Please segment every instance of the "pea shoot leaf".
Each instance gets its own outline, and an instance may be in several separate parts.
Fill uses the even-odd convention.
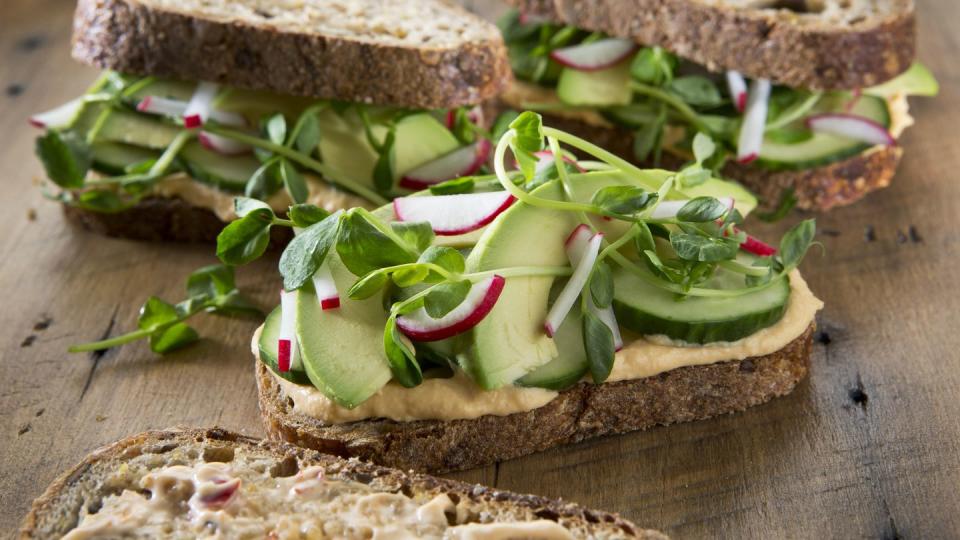
[[[279,263],[279,269],[284,281],[284,290],[291,291],[301,288],[315,273],[325,259],[331,246],[336,242],[340,226],[340,222],[342,214],[338,212],[330,215],[325,219],[306,228],[292,240],[284,250]]]
[[[432,287],[430,291],[424,298],[424,307],[428,315],[436,320],[446,315],[462,303],[472,288],[470,281],[466,280],[441,283]]]

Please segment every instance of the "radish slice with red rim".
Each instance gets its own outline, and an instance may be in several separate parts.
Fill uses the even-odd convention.
[[[483,114],[483,109],[478,105],[476,105],[467,112],[467,118],[475,125],[482,125],[484,117]],[[449,129],[454,129],[456,109],[449,109],[446,114],[444,120],[445,126]]]
[[[539,158],[535,168],[535,172],[538,173],[550,167],[554,166],[555,158],[551,150],[543,150],[533,153]],[[580,172],[586,172],[586,169],[580,166],[578,162],[569,156],[565,155],[564,154],[563,159],[566,163],[572,164]]]
[[[278,371],[287,372],[300,366],[300,358],[296,336],[296,329],[297,295],[296,291],[281,291],[281,322],[278,340]]]
[[[213,109],[213,102],[220,87],[216,84],[208,82],[200,82],[183,113],[184,119],[184,123],[187,128],[193,128],[200,127],[210,116]]]
[[[182,117],[187,109],[188,103],[183,101],[148,95],[141,100],[136,107],[138,112],[176,117]]]
[[[771,256],[777,253],[777,249],[776,248],[748,234],[747,234],[745,240],[740,244],[740,248],[745,251],[762,257]]]
[[[252,152],[252,147],[243,143],[238,142],[232,139],[211,133],[201,131],[198,135],[198,140],[203,147],[211,151],[224,155],[232,156],[246,154]]]
[[[726,78],[729,92],[737,110],[741,113],[745,112],[747,105],[748,94],[746,82],[742,74],[736,71],[726,71]]]
[[[651,219],[668,219],[676,217],[678,213],[690,200],[672,200],[670,201],[662,201],[656,206],[650,216]],[[717,199],[725,206],[732,209],[735,202],[733,198],[725,197]]]
[[[828,113],[808,117],[805,122],[811,130],[861,141],[876,145],[891,146],[896,145],[896,140],[886,127],[872,120],[857,115],[838,113]]]
[[[593,233],[591,229],[585,225],[579,225],[571,234],[568,238],[565,244],[565,248],[568,259],[575,268],[582,258],[588,246]],[[614,339],[615,350],[621,350],[624,344],[612,305],[605,308],[601,308],[597,307],[591,297],[587,303],[588,310],[597,317],[610,329]]]
[[[564,320],[586,284],[599,253],[603,238],[603,233],[597,233],[590,238],[585,249],[572,274],[550,309],[544,324],[544,328],[548,336],[553,337]],[[578,234],[578,226],[567,240],[567,244],[575,241]]]
[[[617,38],[608,38],[592,42],[554,50],[549,54],[552,59],[563,65],[579,71],[594,71],[603,69],[614,65],[626,58],[637,49],[637,45],[629,40]]]
[[[758,79],[753,81],[751,85],[745,114],[739,135],[737,161],[742,164],[750,163],[758,158],[762,148],[771,90],[771,84],[769,80],[763,79]]]
[[[38,128],[48,128],[57,129],[66,127],[76,118],[84,104],[83,98],[77,98],[66,103],[54,109],[33,115],[28,120],[31,125]]]
[[[448,236],[464,234],[482,227],[490,223],[516,200],[510,193],[504,191],[496,192],[434,196],[426,197],[416,196],[396,198],[393,203],[395,217],[400,221],[413,222],[428,222],[438,236]]]
[[[336,309],[340,307],[340,297],[328,263],[325,259],[312,277],[315,291],[318,301],[322,310]]]
[[[439,158],[419,166],[403,175],[399,182],[400,187],[412,190],[419,190],[428,188],[432,185],[463,176],[467,176],[476,172],[488,158],[492,146],[489,140],[481,139],[474,144],[461,147]]]
[[[436,341],[448,338],[468,330],[482,321],[495,305],[504,287],[505,280],[502,276],[494,275],[472,285],[471,289],[462,303],[440,319],[433,319],[422,307],[408,314],[397,317],[397,326],[400,331],[413,340],[423,342]]]

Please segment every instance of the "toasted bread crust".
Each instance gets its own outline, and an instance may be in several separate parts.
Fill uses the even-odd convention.
[[[838,26],[827,23],[802,23],[797,15],[787,10],[739,9],[726,5],[706,5],[702,2],[685,0],[509,0],[511,4],[526,12],[548,17],[558,22],[633,40],[646,45],[658,45],[713,71],[737,70],[752,78],[767,78],[791,87],[819,90],[845,90],[870,87],[890,79],[906,70],[914,60],[916,52],[916,24],[913,0],[897,1],[895,12],[885,17],[867,18],[855,24]]]
[[[103,473],[134,457],[145,453],[164,454],[189,445],[205,448],[225,448],[272,456],[278,465],[322,465],[327,477],[363,482],[383,491],[409,493],[445,493],[469,500],[497,515],[514,516],[518,519],[549,519],[560,522],[578,533],[611,538],[643,538],[651,540],[662,540],[667,538],[656,531],[640,529],[615,514],[590,510],[575,504],[552,500],[532,495],[523,495],[470,484],[386,468],[353,460],[346,460],[280,442],[263,441],[217,428],[205,429],[178,429],[146,432],[112,443],[92,452],[78,464],[58,477],[33,504],[19,531],[20,539],[47,537],[53,533],[63,534],[76,524],[56,520],[68,498],[64,494],[77,487],[83,478]],[[92,504],[104,493],[89,493],[85,499]]]
[[[63,206],[64,215],[68,220],[85,229],[106,236],[136,240],[159,242],[215,243],[218,235],[226,224],[208,209],[194,206],[179,198],[147,197],[130,209],[114,213],[97,212],[67,205]],[[293,238],[292,232],[287,227],[273,227],[271,231],[271,247],[283,247]]]
[[[703,419],[744,410],[790,392],[808,373],[813,331],[812,327],[775,354],[738,361],[680,368],[648,378],[597,385],[582,383],[564,391],[546,405],[530,411],[503,416],[485,416],[475,419],[448,421],[427,420],[408,422],[374,419],[335,425],[325,425],[316,419],[293,412],[291,404],[283,395],[280,387],[261,362],[256,362],[258,392],[261,415],[270,437],[337,455],[356,457],[384,465],[437,473],[473,468],[600,436],[645,429],[655,426]]]
[[[477,103],[498,94],[512,78],[505,47],[499,38],[473,42],[454,48],[396,46],[320,35],[299,34],[263,26],[253,26],[240,21],[221,22],[153,8],[129,0],[79,0],[74,21],[73,58],[87,64],[128,73],[217,82],[244,88],[272,91],[291,95],[427,109],[452,107]]]
[[[759,197],[761,210],[771,210],[776,207],[787,190],[792,189],[799,209],[813,211],[826,211],[834,208],[853,204],[872,192],[888,186],[893,179],[903,153],[902,146],[872,148],[862,153],[838,162],[810,169],[773,171],[759,167],[741,165],[730,161],[722,171],[723,175],[741,183]],[[577,120],[544,113],[545,123],[553,127],[576,134],[630,161],[636,161],[633,156],[633,132],[623,128],[594,126]],[[664,153],[663,166],[676,168],[683,165],[683,161]]]

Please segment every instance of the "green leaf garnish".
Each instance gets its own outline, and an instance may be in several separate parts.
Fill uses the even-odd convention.
[[[634,219],[644,210],[657,200],[657,195],[636,186],[606,186],[596,191],[590,202],[608,214],[625,219]]]
[[[388,320],[384,332],[384,348],[393,376],[404,387],[414,387],[422,382],[422,373],[412,346],[408,345],[408,341],[399,331],[396,325],[396,318],[392,315]]]
[[[83,187],[86,175],[90,167],[91,159],[89,147],[77,138],[62,134],[56,131],[50,130],[44,135],[36,139],[36,151],[45,169],[47,176],[57,185],[64,188],[70,189]]]
[[[281,158],[279,168],[280,174],[283,184],[294,203],[299,204],[305,203],[309,195],[308,187],[303,177],[290,161]]]
[[[327,210],[311,204],[295,204],[288,209],[288,216],[297,228],[306,228],[327,218],[331,214]]]
[[[285,141],[287,128],[285,117],[280,113],[276,113],[266,121],[266,130],[269,140],[275,144],[279,145],[283,145]]]
[[[588,310],[583,310],[582,317],[582,326],[584,345],[592,380],[598,384],[604,382],[609,376],[612,369],[615,356],[615,349],[614,338],[610,328],[595,315]]]
[[[710,222],[718,219],[728,212],[729,208],[717,199],[712,197],[698,197],[687,202],[677,213],[677,219],[683,221],[697,223]]]
[[[471,289],[471,282],[467,280],[449,282],[441,283],[431,288],[429,293],[424,298],[424,307],[428,315],[435,319],[440,319],[461,304],[469,293]]]
[[[341,213],[335,213],[305,229],[292,240],[282,254],[279,265],[279,269],[284,281],[284,290],[292,291],[300,288],[315,274],[325,259],[329,250],[336,242],[341,220]]]

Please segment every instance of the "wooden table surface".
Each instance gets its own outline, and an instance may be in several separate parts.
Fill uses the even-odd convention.
[[[778,538],[939,538],[960,536],[960,235],[960,75],[957,0],[924,0],[920,3],[920,55],[944,86],[939,99],[913,101],[918,125],[902,139],[908,152],[894,186],[853,207],[835,211],[818,219],[825,256],[811,255],[803,266],[811,286],[828,305],[820,316],[811,377],[791,395],[741,414],[589,442],[451,476],[513,490],[565,498],[620,513],[644,526],[660,529],[678,538],[725,537]],[[42,172],[33,155],[33,131],[27,127],[26,116],[77,96],[96,74],[69,59],[69,30],[73,3],[66,0],[2,0],[0,10],[0,166],[6,187],[0,202],[0,289],[5,307],[0,316],[0,531],[13,531],[35,498],[55,476],[99,445],[147,429],[177,425],[220,426],[261,436],[248,340],[257,323],[204,316],[196,323],[205,339],[194,348],[161,359],[141,344],[85,356],[65,353],[70,344],[132,330],[140,303],[151,293],[176,302],[183,293],[183,281],[192,269],[215,261],[211,247],[159,245],[101,238],[67,225],[57,205],[43,199],[33,180]],[[240,283],[268,307],[278,286],[274,259],[239,271]],[[786,228],[798,216],[765,231]]]

